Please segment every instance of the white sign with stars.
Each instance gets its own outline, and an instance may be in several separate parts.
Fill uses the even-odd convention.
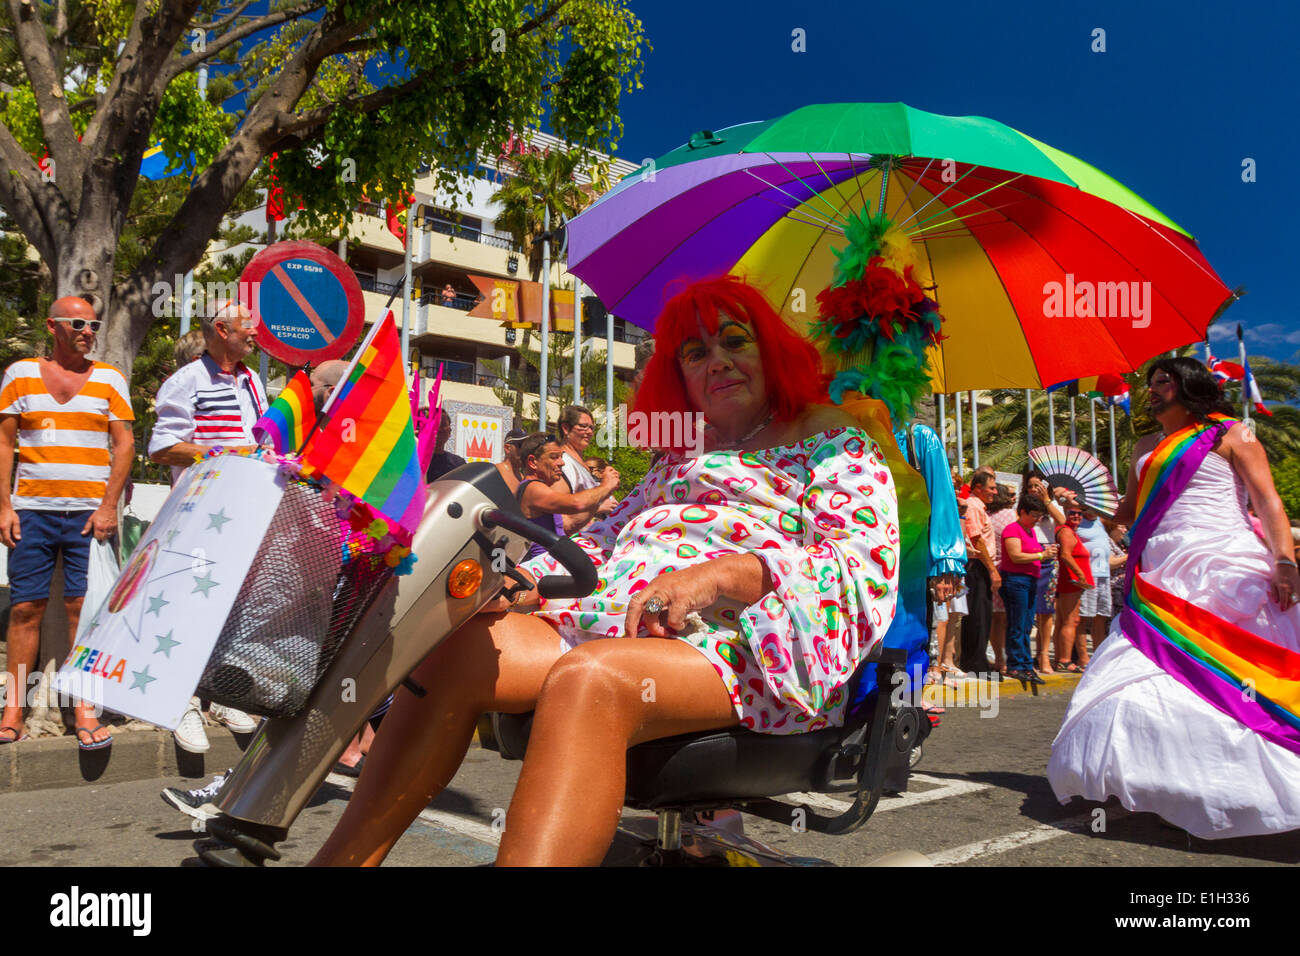
[[[179,724],[284,492],[284,480],[274,464],[233,454],[211,457],[186,469],[100,607],[83,607],[83,615],[92,615],[56,678],[57,690],[172,730]]]

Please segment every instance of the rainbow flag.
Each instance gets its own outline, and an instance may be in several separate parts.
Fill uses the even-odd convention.
[[[302,445],[315,423],[316,416],[310,381],[305,371],[299,371],[283,390],[253,427],[254,438],[262,445],[269,440],[278,454],[295,453]]]
[[[1241,628],[1155,586],[1141,575],[1141,554],[1148,538],[1212,448],[1219,434],[1237,421],[1215,413],[1211,427],[1192,425],[1163,439],[1144,465],[1139,480],[1138,498],[1126,582],[1126,603],[1119,620],[1125,637],[1141,652],[1212,706],[1269,740],[1300,754],[1300,654]]]
[[[302,450],[303,470],[306,475],[329,479],[406,530],[414,533],[423,514],[426,493],[417,458],[417,449],[397,329],[391,311],[364,342],[348,376],[338,386],[327,407],[328,416]]]

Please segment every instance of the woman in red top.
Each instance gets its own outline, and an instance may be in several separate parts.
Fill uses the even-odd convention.
[[[1069,673],[1080,673],[1088,663],[1087,636],[1077,634],[1080,601],[1083,591],[1096,586],[1092,576],[1089,551],[1077,532],[1083,516],[1082,502],[1066,504],[1066,524],[1057,529],[1056,536],[1060,549],[1060,568],[1056,607],[1056,669]]]

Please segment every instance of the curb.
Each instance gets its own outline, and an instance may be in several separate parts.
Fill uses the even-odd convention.
[[[923,698],[926,702],[943,706],[960,706],[964,703],[982,697],[987,701],[995,695],[1000,700],[1024,696],[1039,696],[1072,693],[1081,679],[1081,675],[1075,674],[1054,673],[1049,675],[1041,675],[1044,683],[1035,689],[1013,679],[1005,678],[1000,682],[989,682],[971,678],[959,679],[956,687],[933,684],[924,686]]]
[[[192,754],[179,749],[168,730],[116,731],[111,747],[93,751],[81,751],[74,736],[36,738],[0,747],[0,794],[79,786],[112,784],[147,779],[176,778],[207,778],[237,764],[252,735],[233,735],[226,727],[210,726],[205,728],[211,747],[205,754]]]

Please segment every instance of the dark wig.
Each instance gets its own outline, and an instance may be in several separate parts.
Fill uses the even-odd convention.
[[[1232,415],[1234,411],[1224,398],[1219,386],[1206,366],[1198,360],[1187,357],[1157,359],[1148,371],[1147,386],[1157,371],[1165,371],[1174,382],[1177,390],[1176,401],[1182,405],[1196,421],[1203,423],[1208,421],[1210,413],[1215,412]]]

